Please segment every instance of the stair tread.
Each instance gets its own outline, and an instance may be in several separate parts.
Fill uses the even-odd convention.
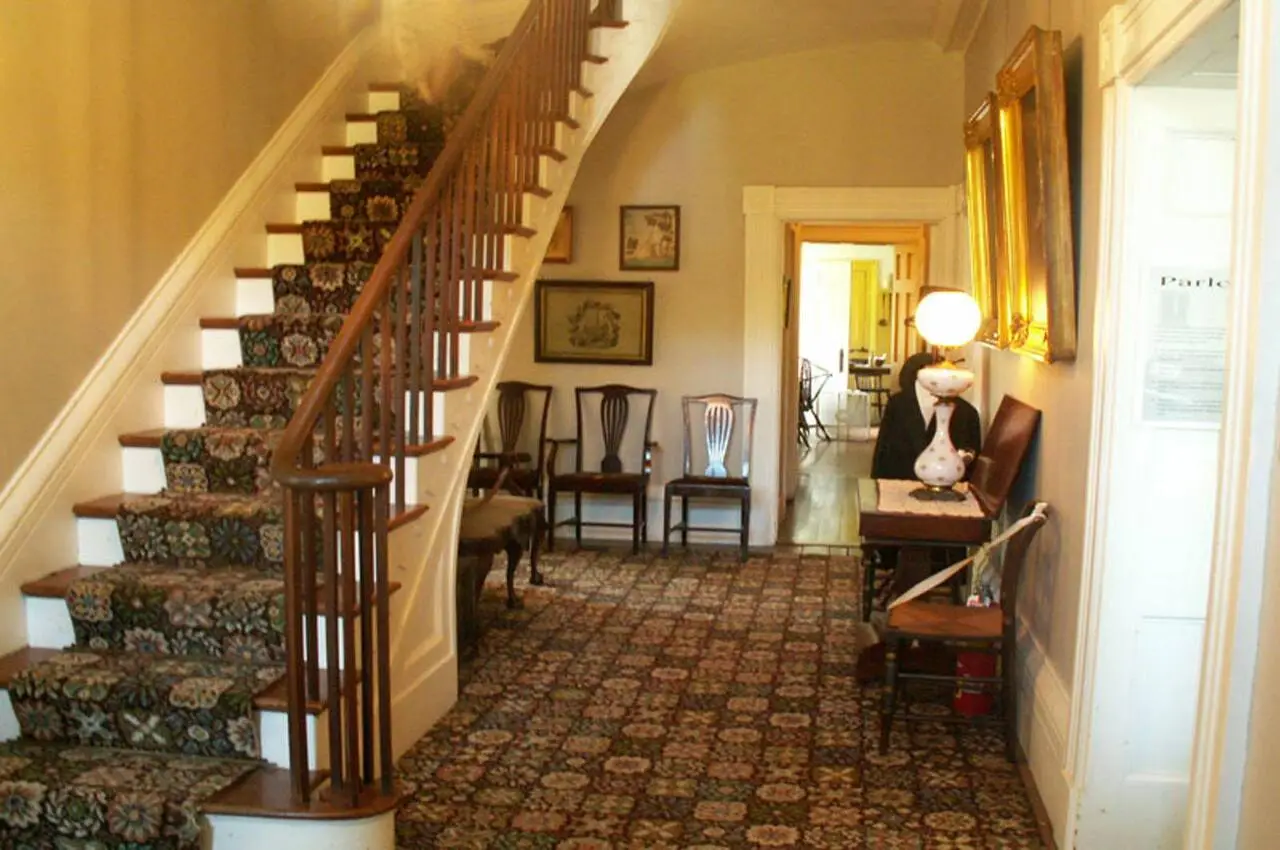
[[[263,267],[236,267],[232,270],[236,278],[246,279],[273,278],[274,272],[273,268]]]
[[[313,375],[318,370],[292,367],[232,367],[206,370],[167,371],[162,373],[161,377],[163,384],[177,386],[202,386],[206,374],[237,372],[247,372],[282,375],[303,373]],[[445,391],[467,387],[479,381],[477,375],[464,375],[453,378],[437,378],[434,382],[434,390]]]
[[[562,162],[567,160],[568,156],[557,148],[550,146],[544,146],[537,149],[536,153],[541,156],[546,156],[558,162]]]
[[[268,313],[264,314],[251,314],[240,316],[201,317],[200,328],[210,330],[238,330],[250,322],[286,318],[292,319],[298,316],[319,320],[330,320],[338,315],[345,319],[345,314],[295,314]],[[501,324],[496,320],[484,320],[480,321],[464,320],[458,323],[460,333],[492,332]]]
[[[127,569],[141,572],[154,571],[161,567],[166,571],[178,570],[168,565],[131,562],[125,562],[111,567],[74,566],[57,570],[22,586],[22,593],[33,598],[64,599],[71,586],[79,580],[95,578],[105,572],[124,573]],[[199,570],[203,579],[218,579],[220,572],[224,578],[251,572],[256,580],[277,577],[270,573],[259,571],[249,567],[213,567],[209,568],[185,568]],[[324,615],[328,613],[328,604],[322,592],[318,600],[318,613]],[[402,583],[393,581],[388,584],[389,593],[394,594],[401,589]],[[0,659],[0,681],[5,681],[5,664],[9,656]],[[36,653],[55,653],[63,650],[38,649],[29,650]],[[324,583],[318,582],[316,587],[323,589]]]
[[[262,429],[210,426],[195,428],[157,428],[123,434],[118,438],[122,447],[153,449],[161,449],[165,434],[172,432],[194,433],[235,433],[256,434],[277,429]],[[418,457],[429,455],[445,449],[456,440],[452,435],[446,435],[421,444],[405,446],[405,456]],[[375,452],[378,447],[375,439]]]
[[[96,519],[115,519],[122,508],[134,501],[149,501],[153,503],[172,502],[178,503],[185,502],[216,502],[215,507],[251,500],[259,502],[265,507],[272,507],[279,503],[280,497],[275,493],[239,494],[205,493],[195,494],[173,493],[148,494],[116,493],[77,503],[73,507],[73,513],[77,518]],[[389,522],[389,528],[394,529],[418,518],[428,511],[429,506],[409,504],[402,507],[392,505],[394,513]]]
[[[396,809],[406,797],[402,791],[385,796],[367,790],[362,805],[355,807],[330,802],[324,794],[313,794],[310,803],[296,802],[293,797],[289,771],[275,767],[262,767],[210,797],[200,807],[205,814],[268,817],[285,819],[344,820],[372,817]],[[328,778],[328,771],[312,771],[310,787],[314,788]]]
[[[363,112],[348,112],[345,116],[346,122],[373,122],[377,120],[377,113]]]
[[[0,689],[7,689],[15,676],[22,671],[35,664],[42,662],[59,654],[62,650],[50,648],[43,648],[24,646],[0,657]]]

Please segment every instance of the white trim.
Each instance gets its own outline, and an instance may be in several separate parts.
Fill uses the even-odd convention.
[[[1241,0],[1241,79],[1232,281],[1234,290],[1223,419],[1213,561],[1184,847],[1234,847],[1246,744],[1267,538],[1272,448],[1277,436],[1275,388],[1280,379],[1280,351],[1262,331],[1280,321],[1280,294],[1265,291],[1261,277],[1280,268],[1280,254],[1266,246],[1265,233],[1274,229],[1278,210],[1264,209],[1268,179],[1267,121],[1271,46],[1275,37],[1270,0]],[[1096,637],[1100,621],[1109,499],[1108,487],[1117,399],[1112,399],[1121,329],[1114,319],[1123,263],[1122,224],[1127,209],[1123,183],[1131,90],[1228,4],[1231,0],[1132,0],[1107,12],[1100,25],[1099,84],[1102,88],[1102,148],[1094,346],[1093,409],[1076,653],[1064,772],[1073,789],[1063,850],[1073,845],[1080,790],[1077,778],[1086,775],[1098,653]]]
[[[933,226],[930,267],[932,276],[956,279],[962,258],[958,198],[963,196],[954,186],[919,188],[825,188],[746,186],[742,192],[745,221],[743,395],[759,399],[759,414],[756,421],[756,457],[753,462],[752,546],[764,546],[776,543],[779,521],[779,448],[785,436],[781,427],[782,292],[784,227],[786,222],[820,223],[824,222],[891,221],[925,222]]]
[[[1061,769],[1066,751],[1071,703],[1071,696],[1041,643],[1026,621],[1019,623],[1018,643],[1019,689],[1019,737],[1038,791],[1055,832],[1055,840],[1060,848],[1070,846],[1066,831],[1067,815],[1074,801],[1074,791],[1068,773]]]
[[[5,613],[21,611],[16,584],[30,576],[9,574],[16,569],[41,572],[71,561],[70,506],[76,499],[120,489],[118,433],[123,425],[158,425],[161,393],[157,376],[162,367],[198,368],[199,332],[191,314],[195,306],[225,303],[228,315],[234,300],[233,261],[260,260],[260,255],[244,257],[245,234],[260,231],[266,208],[280,197],[292,198],[291,171],[305,150],[319,167],[313,144],[335,114],[340,116],[350,102],[352,78],[375,44],[376,27],[367,27],[339,54],[233,186],[147,296],[0,493],[0,603]],[[1,616],[0,650],[21,640],[22,619]],[[36,559],[52,556],[61,558],[51,562]],[[180,338],[186,329],[191,339]]]
[[[1270,84],[1278,70],[1272,58],[1280,17],[1274,14],[1273,0],[1246,0],[1241,4],[1239,106],[1232,282],[1234,296],[1229,326],[1214,547],[1196,730],[1192,759],[1185,847],[1236,847],[1248,737],[1270,519],[1274,451],[1278,434],[1276,388],[1280,383],[1280,346],[1274,342],[1273,329],[1280,320],[1280,295],[1276,288],[1280,254],[1271,236],[1280,218],[1280,183],[1275,170],[1280,138],[1275,131],[1276,89]]]

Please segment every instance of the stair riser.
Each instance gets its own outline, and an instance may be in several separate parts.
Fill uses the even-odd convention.
[[[355,159],[353,155],[324,155],[322,160],[321,179],[324,183],[335,180],[355,178]]]
[[[207,329],[202,329],[202,368],[208,370],[238,368],[244,365],[239,331],[234,329]],[[470,374],[469,359],[471,334],[459,334],[459,357],[461,374]],[[486,286],[485,298],[482,304],[483,319],[491,318],[492,300],[492,291],[495,285],[491,283]]]
[[[267,267],[274,267],[280,265],[300,265],[306,262],[303,238],[301,234],[291,233],[267,233]],[[522,248],[524,240],[513,236],[505,236],[503,240],[503,255],[506,259],[504,271],[512,270],[514,253]],[[320,220],[332,220],[326,214]]]
[[[257,726],[262,756],[268,763],[280,767],[289,767],[289,743],[287,711],[254,711],[254,719]],[[328,712],[307,717],[307,739],[309,768],[313,770],[328,766],[329,761],[327,728]],[[0,688],[0,741],[14,740],[20,736],[21,730],[7,690]],[[327,734],[316,734],[322,728]]]
[[[359,144],[374,143],[378,142],[377,131],[377,125],[375,121],[348,121],[346,124],[345,143],[348,147]]]
[[[375,114],[382,111],[398,111],[400,103],[400,96],[398,92],[369,92],[367,96],[367,111]]]
[[[237,280],[236,316],[266,315],[275,312],[275,298],[272,280],[262,278],[242,278]],[[483,305],[482,318],[487,319],[496,318],[492,310],[492,299],[496,291],[511,288],[507,281],[485,281],[486,300]],[[516,264],[513,257],[508,253],[504,271],[514,270]],[[529,196],[541,208],[545,201]]]
[[[164,390],[165,418],[165,427],[173,429],[182,428],[197,428],[205,425],[206,417],[203,389],[200,385],[165,385]],[[441,434],[445,422],[444,415],[449,392],[438,391],[434,394],[433,409],[435,416],[433,433]]]
[[[137,494],[157,494],[168,487],[161,448],[151,448],[122,447],[123,474],[126,492]],[[425,480],[421,467],[426,461],[422,458],[408,458],[406,464],[405,476],[406,486],[406,493],[417,493],[419,481]],[[392,487],[392,503],[396,502],[396,490]],[[375,456],[375,462],[382,460]]]

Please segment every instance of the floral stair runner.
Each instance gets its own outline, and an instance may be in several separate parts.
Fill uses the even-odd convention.
[[[443,146],[444,134],[466,97],[456,98],[443,109],[428,106],[405,91],[400,111],[378,115],[378,144],[356,145],[356,178],[331,185],[332,220],[303,224],[305,264],[274,268],[275,314],[238,319],[244,366],[204,373],[206,427],[168,430],[160,440],[168,489],[159,495],[126,497],[115,516],[126,562],[73,583],[67,594],[77,645],[18,674],[8,689],[23,737],[0,746],[0,849],[184,850],[199,845],[199,803],[262,765],[252,700],[283,675],[283,501],[269,473],[272,451],[418,185]]]

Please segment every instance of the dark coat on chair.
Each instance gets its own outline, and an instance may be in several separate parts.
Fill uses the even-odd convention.
[[[922,353],[908,357],[901,370],[899,379],[900,391],[889,398],[882,416],[872,462],[872,477],[879,479],[915,480],[914,462],[936,434],[936,417],[932,418],[926,427],[915,391],[916,378],[919,370],[935,362],[932,354]],[[979,416],[973,405],[963,399],[957,399],[950,425],[952,443],[960,450],[971,450],[976,456],[981,444],[981,428]]]

